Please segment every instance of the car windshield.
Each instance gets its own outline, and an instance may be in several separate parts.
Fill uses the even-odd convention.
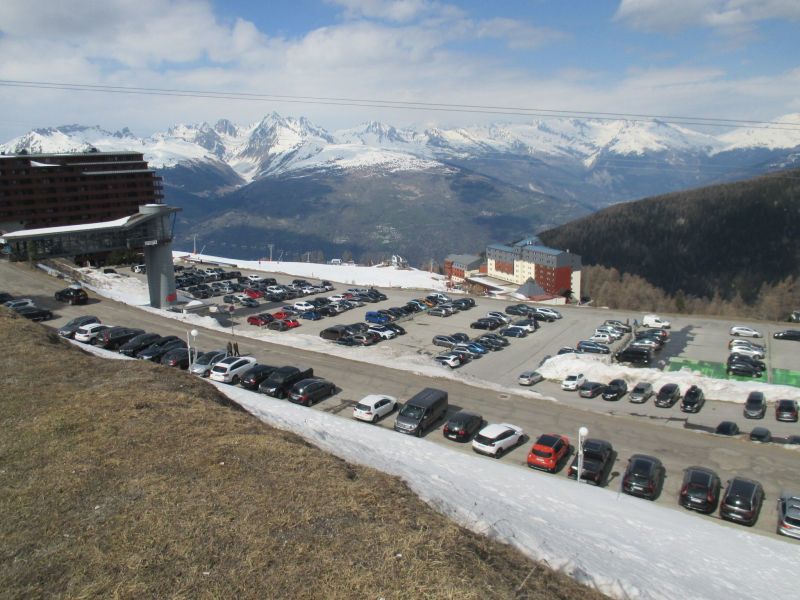
[[[492,445],[494,441],[493,439],[482,435],[478,434],[474,439],[475,442],[479,444],[486,445]]]
[[[200,355],[196,360],[196,364],[201,365],[205,365],[209,364],[214,357],[218,354],[214,352],[205,353]]]
[[[370,412],[372,408],[366,404],[358,403],[355,407],[357,410],[365,412]]]
[[[552,451],[548,450],[538,449],[540,448],[535,448],[531,451],[535,456],[547,458],[552,456]]]
[[[415,406],[411,405],[407,405],[403,407],[400,413],[401,416],[406,417],[417,420],[422,418],[424,411],[422,408]]]
[[[648,461],[641,460],[637,460],[632,463],[630,473],[634,476],[640,477],[644,477],[648,476],[651,470],[651,463]]]

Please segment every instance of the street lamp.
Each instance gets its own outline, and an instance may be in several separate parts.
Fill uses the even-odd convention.
[[[195,344],[197,335],[198,336],[199,332],[195,329],[190,330],[192,331],[187,331],[187,345],[189,356],[189,360],[190,364],[194,362],[192,358],[192,349]],[[195,348],[195,357],[196,359],[197,352]],[[191,334],[191,343],[189,337]]]
[[[583,469],[584,447],[584,443],[585,439],[589,432],[585,426],[579,427],[578,436],[578,446],[577,450],[578,454],[578,459],[576,480],[580,484]]]

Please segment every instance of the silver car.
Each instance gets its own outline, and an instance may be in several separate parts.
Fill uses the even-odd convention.
[[[542,375],[536,371],[526,371],[521,373],[518,379],[519,385],[530,386],[543,380],[544,379]]]
[[[652,384],[644,382],[639,382],[629,394],[629,401],[633,403],[644,403],[654,394]]]
[[[209,377],[212,367],[214,366],[221,360],[227,356],[227,352],[224,350],[215,350],[200,354],[193,363],[189,366],[189,372],[202,377]]]
[[[779,534],[800,539],[800,494],[795,494],[783,492],[779,498],[777,507],[778,511],[778,521],[777,530]]]

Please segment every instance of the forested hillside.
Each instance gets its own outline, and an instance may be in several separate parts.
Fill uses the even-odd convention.
[[[800,169],[740,182],[697,189],[614,206],[594,214],[540,234],[546,244],[581,254],[586,264],[600,266],[606,269],[588,269],[585,278],[588,292],[600,303],[633,308],[662,305],[662,310],[692,311],[716,314],[750,314],[761,318],[780,319],[800,301],[797,279],[800,274]]]

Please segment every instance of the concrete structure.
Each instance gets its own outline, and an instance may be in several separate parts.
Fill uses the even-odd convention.
[[[532,278],[548,295],[560,296],[567,290],[571,290],[574,297],[579,299],[581,291],[581,257],[575,254],[542,246],[536,238],[527,238],[509,245],[501,244],[492,244],[487,247],[487,275],[504,281],[521,285]]]
[[[163,188],[161,180],[143,159],[143,154],[138,152],[84,152],[57,154],[25,154],[0,155],[0,233],[17,230],[107,221],[124,217],[137,212],[139,206],[160,203],[163,199]]]
[[[451,254],[446,257],[444,261],[444,275],[456,282],[463,282],[469,277],[477,274],[481,271],[481,267],[484,263],[483,258],[477,255],[461,254]]]
[[[146,268],[151,306],[165,309],[177,300],[172,257],[173,217],[181,209],[161,204],[149,204],[140,207],[137,214],[107,222],[23,230],[5,234],[0,239],[4,253],[12,260],[32,260],[99,253],[125,249],[144,248]]]

